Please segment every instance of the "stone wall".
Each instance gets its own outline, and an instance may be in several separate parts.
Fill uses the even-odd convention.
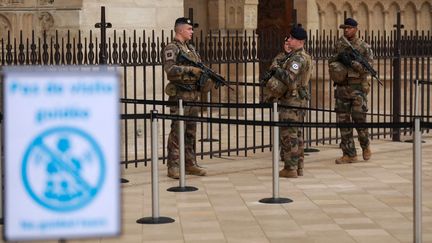
[[[130,31],[133,30],[145,30],[149,31],[154,30],[157,34],[162,30],[168,31],[173,29],[175,19],[183,15],[183,0],[159,0],[155,1],[141,0],[123,0],[119,1],[105,0],[83,0],[83,8],[80,14],[80,26],[82,30],[94,29],[94,24],[100,21],[100,7],[105,5],[106,11],[106,15],[107,21],[112,23],[113,29]]]
[[[0,38],[6,38],[9,30],[12,38],[19,38],[21,29],[24,37],[24,38],[32,35],[32,31],[34,31],[35,36],[41,36],[44,31],[50,36],[54,35],[54,30],[58,30],[61,31],[70,29],[75,30],[79,28],[79,12],[82,7],[82,0],[4,0],[0,0]]]
[[[299,18],[299,22],[304,22],[308,29],[316,30],[316,29],[329,31],[330,30],[336,31],[339,25],[343,22],[345,12],[348,17],[354,17],[359,23],[360,30],[379,31],[389,31],[394,29],[393,26],[396,22],[396,13],[401,10],[401,18],[406,30],[432,31],[432,2],[429,0],[412,0],[408,1],[404,0],[366,0],[356,1],[334,0],[295,0],[295,7],[300,10],[298,14]]]
[[[85,33],[90,30],[94,30],[95,23],[100,22],[101,6],[105,6],[107,21],[112,23],[114,29],[130,31],[133,30],[154,30],[156,34],[163,31],[169,31],[173,29],[175,19],[183,15],[183,0],[160,0],[156,1],[138,0],[124,0],[120,1],[104,0],[0,0],[0,38],[5,38],[10,30],[12,38],[19,38],[20,29],[22,30],[24,38],[31,36],[33,29],[36,36],[41,36],[45,30],[49,36],[54,36],[55,30],[62,32],[69,30],[74,33],[79,29]]]

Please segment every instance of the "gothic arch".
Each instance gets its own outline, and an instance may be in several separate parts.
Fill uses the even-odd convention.
[[[7,17],[3,16],[5,15],[0,14],[0,39],[4,38],[3,39],[7,38],[8,34],[8,31],[12,31],[11,26],[11,24]]]
[[[318,12],[320,12],[324,10],[323,6],[321,6],[322,2],[320,1],[315,1],[315,2],[317,6]]]
[[[337,18],[334,17],[337,16],[337,9],[335,5],[331,2],[329,3],[328,3],[324,11],[324,13],[322,17],[326,21],[322,21],[322,28],[320,29],[327,30],[336,30],[337,28]]]
[[[385,29],[388,31],[390,31],[394,30],[394,29],[393,25],[396,24],[397,12],[401,10],[400,9],[399,5],[395,2],[393,2],[393,3],[389,5],[389,7],[387,11],[388,13],[386,21]]]
[[[369,11],[367,5],[363,2],[361,2],[356,9],[357,9],[356,20],[358,21],[359,27],[361,30],[365,31],[369,29]]]
[[[377,2],[373,7],[372,10],[371,23],[373,23],[371,26],[370,30],[377,31],[383,31],[385,27],[385,22],[384,7],[381,2]]]
[[[404,25],[406,30],[415,30],[417,29],[416,16],[417,13],[415,5],[410,1],[405,5],[403,14],[402,19],[402,21]]]
[[[338,22],[343,23],[344,19],[344,14],[346,11],[346,16],[349,17],[353,17],[353,9],[352,5],[348,2],[346,2],[342,5],[341,12],[341,16]]]
[[[418,28],[419,30],[432,31],[432,7],[430,3],[431,2],[425,1],[420,7],[419,15],[420,15],[418,19],[419,19]]]

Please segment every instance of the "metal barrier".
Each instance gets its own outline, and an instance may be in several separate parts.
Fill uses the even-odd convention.
[[[0,65],[98,65],[103,63],[117,67],[123,71],[122,100],[166,101],[168,97],[164,93],[164,88],[167,82],[161,62],[161,50],[174,37],[173,33],[138,30],[129,32],[103,28],[107,23],[101,20],[100,26],[107,43],[102,43],[93,31],[55,31],[53,36],[37,36],[34,31],[31,36],[23,36],[22,32],[16,37],[10,35],[5,39],[0,39]],[[413,85],[411,81],[415,79],[431,81],[432,33],[426,32],[401,31],[399,24],[397,30],[385,32],[360,32],[361,37],[371,44],[376,56],[374,66],[384,83],[383,88],[373,83],[369,97],[369,122],[409,121],[409,117],[413,114]],[[194,42],[204,62],[227,78],[236,92],[225,89],[212,90],[209,99],[212,103],[247,104],[258,104],[262,101],[263,90],[258,81],[259,73],[281,49],[283,37],[272,33],[263,33],[231,31],[225,33],[219,32],[213,33],[196,33]],[[263,151],[271,148],[271,130],[263,126],[256,126],[221,124],[211,124],[205,129],[205,123],[201,121],[198,125],[198,138],[197,153],[201,158],[234,154],[247,156],[249,152]],[[311,100],[310,108],[332,110],[334,106],[334,90],[327,71],[328,58],[332,55],[334,42],[341,33],[335,32],[316,31],[310,32],[305,48],[314,58],[314,71],[310,83]],[[150,125],[146,120],[133,118],[134,119],[122,119],[122,163],[125,167],[146,164],[150,159]],[[261,107],[237,108],[203,107],[200,112],[202,117],[233,118],[240,120],[259,120],[270,116],[270,109]],[[338,143],[339,135],[337,129],[309,127],[305,133],[305,146]],[[165,105],[153,103],[141,104],[121,101],[123,115],[147,113],[154,108],[165,114],[169,112]],[[431,91],[429,85],[421,84],[419,95],[419,113],[430,121],[431,113]],[[372,128],[369,135],[373,138],[398,138],[397,134],[410,135],[411,129],[394,130],[395,134],[388,128]],[[315,112],[309,109],[306,122],[334,122],[337,118],[330,112]],[[169,124],[162,121],[161,145],[166,148],[166,136]],[[162,150],[161,158],[165,163],[166,151]],[[209,135],[218,139],[208,139]]]

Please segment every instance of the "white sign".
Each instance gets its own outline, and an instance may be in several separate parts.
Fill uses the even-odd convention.
[[[92,70],[88,68],[69,67],[42,69],[19,68],[5,69],[4,88],[5,156],[5,238],[12,241],[98,237],[119,235],[120,230],[119,110],[118,85],[119,77],[116,72],[104,70]]]

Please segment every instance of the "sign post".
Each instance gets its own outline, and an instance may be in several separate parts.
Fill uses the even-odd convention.
[[[64,67],[36,68],[23,67],[5,69],[4,85],[5,169],[5,239],[12,241],[62,239],[114,236],[120,234],[119,135],[118,86],[119,76],[116,72],[105,69],[85,67]]]

